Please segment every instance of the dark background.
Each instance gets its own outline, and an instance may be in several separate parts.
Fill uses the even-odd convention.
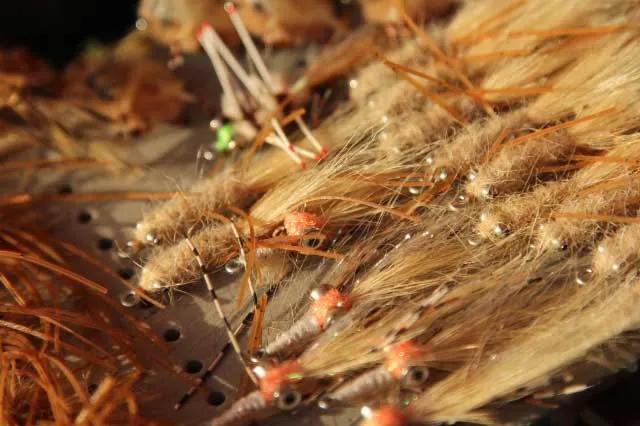
[[[17,46],[27,47],[55,66],[62,67],[76,56],[90,39],[104,42],[115,41],[134,28],[138,0],[0,0],[0,47]],[[576,398],[575,402],[536,423],[541,426],[556,425],[615,426],[640,425],[640,373],[621,373],[612,381],[592,394]]]
[[[0,0],[0,46],[26,46],[51,63],[59,67],[68,62],[80,52],[88,39],[93,39],[105,42],[114,41],[134,27],[138,0]]]

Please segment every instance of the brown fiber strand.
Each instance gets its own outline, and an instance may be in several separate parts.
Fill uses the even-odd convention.
[[[555,29],[543,30],[524,30],[508,32],[505,36],[510,38],[531,37],[551,37],[572,36],[585,37],[597,35],[604,35],[626,30],[632,28],[628,25],[609,25],[611,26],[595,27],[556,28]],[[498,37],[503,34],[499,32],[489,32],[476,36],[474,41],[478,41]]]
[[[429,91],[426,87],[406,73],[401,71],[397,73],[414,87],[424,96],[439,106],[452,116],[452,118],[458,123],[462,125],[466,124],[467,122],[454,108],[450,106],[436,93],[432,91]]]
[[[130,283],[113,270],[105,266],[96,259],[74,245],[63,241],[58,242],[62,248],[72,254],[84,260],[88,263],[99,269],[106,274],[119,281],[123,285],[133,291],[144,300],[160,309],[164,309],[166,306],[148,295],[148,294],[138,287]]]
[[[325,201],[338,200],[359,204],[370,207],[374,209],[400,218],[409,221],[418,223],[420,220],[412,215],[408,214],[389,208],[383,206],[375,203],[350,197],[338,196],[321,196],[319,197],[314,197],[306,199],[302,201],[297,205],[300,205],[316,201]]]
[[[107,289],[99,284],[91,280],[58,265],[54,264],[33,256],[12,251],[0,250],[0,258],[5,257],[3,258],[13,259],[35,264],[43,267],[53,272],[66,277],[76,282],[103,294],[107,294]]]
[[[339,253],[323,251],[305,247],[289,245],[283,243],[275,242],[271,242],[268,240],[262,240],[258,242],[258,247],[272,248],[295,252],[304,254],[328,258],[336,260],[342,259],[344,255]]]
[[[59,195],[50,195],[36,196],[29,194],[18,194],[0,198],[0,206],[7,205],[15,205],[54,201],[85,202],[113,201],[118,200],[141,201],[162,200],[166,200],[175,196],[175,192],[106,192],[102,193],[71,194]]]
[[[622,216],[599,214],[592,214],[576,212],[555,212],[550,216],[553,218],[565,218],[578,220],[591,221],[608,222],[630,224],[636,223],[640,222],[640,218],[636,217]]]
[[[508,143],[513,145],[520,144],[529,140],[541,137],[559,130],[566,129],[579,124],[588,122],[592,120],[614,114],[617,108],[613,107],[606,110],[583,117],[535,131],[532,133],[528,134],[512,139]]]

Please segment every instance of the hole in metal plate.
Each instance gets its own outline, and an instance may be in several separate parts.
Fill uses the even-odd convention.
[[[163,335],[165,341],[170,342],[174,342],[178,340],[181,336],[181,335],[180,331],[174,328],[170,328],[165,331]]]
[[[134,276],[135,272],[131,267],[124,267],[118,270],[118,275],[122,278],[126,280],[130,279]]]
[[[97,244],[99,249],[103,251],[107,251],[112,249],[114,246],[114,242],[112,239],[108,238],[99,238]]]
[[[202,362],[197,360],[189,360],[185,365],[185,371],[190,374],[195,374],[201,371],[203,366]]]
[[[62,184],[58,189],[58,194],[63,195],[68,195],[72,193],[73,193],[73,189],[71,185],[69,184]]]
[[[86,211],[82,211],[78,214],[77,219],[78,223],[84,224],[89,223],[93,219],[93,215],[90,212]]]
[[[210,405],[214,406],[218,406],[222,405],[225,401],[226,397],[224,393],[219,391],[211,391],[207,398],[207,403]]]

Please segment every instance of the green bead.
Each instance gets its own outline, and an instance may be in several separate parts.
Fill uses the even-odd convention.
[[[216,138],[215,149],[219,152],[225,152],[230,150],[230,145],[233,140],[235,133],[234,127],[232,123],[227,123],[219,128],[216,134]]]

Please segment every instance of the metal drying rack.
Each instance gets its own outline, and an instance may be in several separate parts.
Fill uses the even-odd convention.
[[[126,176],[100,175],[78,173],[55,183],[61,191],[71,191],[75,193],[113,191],[172,191],[189,188],[190,184],[198,178],[196,168],[196,153],[203,144],[211,141],[213,136],[207,126],[189,128],[163,127],[126,147],[119,146],[121,158],[130,159],[139,170]],[[127,309],[148,323],[156,333],[164,338],[170,348],[169,359],[195,378],[203,371],[227,341],[227,337],[202,284],[193,283],[173,293],[166,309],[159,309],[149,304],[139,303]],[[53,233],[83,249],[117,272],[123,278],[135,283],[139,268],[132,259],[121,258],[119,251],[130,237],[132,230],[144,211],[152,207],[152,203],[135,201],[112,201],[86,204],[76,203],[62,204],[58,213],[61,218]],[[141,411],[145,416],[178,425],[203,425],[230,406],[241,377],[245,374],[233,353],[228,353],[211,378],[206,381],[203,392],[198,393],[178,412],[172,408],[190,385],[166,371],[153,371],[145,377],[141,386],[141,395],[149,392],[149,400],[143,402]],[[270,420],[260,424],[287,425],[292,424],[340,426],[354,423],[358,417],[357,412],[331,413],[308,407],[294,414]],[[308,290],[289,286],[280,291],[286,293],[282,299],[277,298],[268,306],[266,335],[271,336],[293,318],[294,313],[290,303],[304,299]],[[238,321],[242,315],[238,312],[234,313],[237,280],[221,272],[215,281],[221,285],[218,294],[224,302],[223,309]],[[122,284],[101,275],[99,281],[108,287],[111,296],[119,300],[129,292]],[[96,275],[96,270],[80,270],[89,276]]]

